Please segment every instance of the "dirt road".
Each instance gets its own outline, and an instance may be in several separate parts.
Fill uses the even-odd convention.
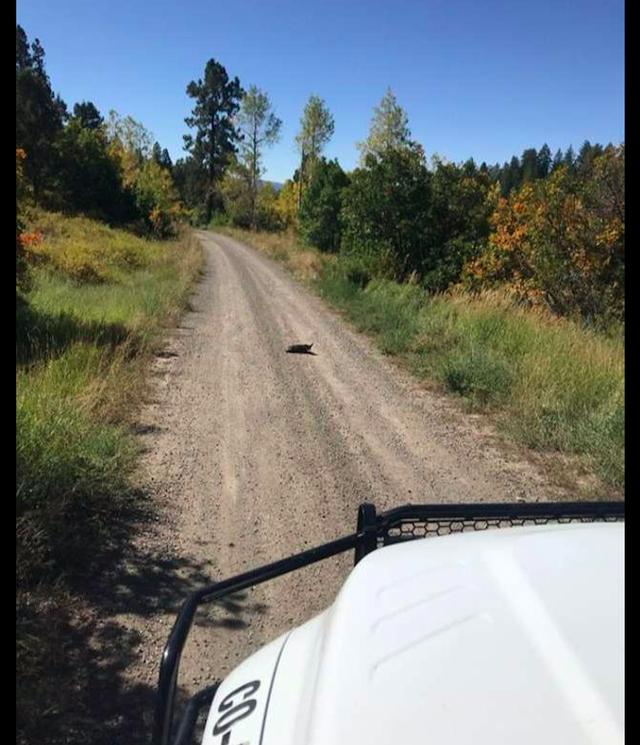
[[[501,447],[492,432],[444,398],[424,390],[286,274],[284,270],[254,250],[227,237],[201,232],[207,267],[188,314],[156,365],[153,400],[144,411],[141,427],[146,448],[143,475],[161,506],[163,516],[151,540],[157,551],[167,554],[179,596],[206,577],[220,578],[279,558],[353,531],[357,505],[366,499],[382,509],[408,502],[478,501],[563,498],[532,463]],[[256,589],[213,615],[200,616],[183,659],[180,682],[187,692],[225,672],[252,649],[330,604],[352,559],[345,557]],[[138,679],[154,686],[158,657],[176,605],[168,602],[166,615],[159,601],[155,612],[127,620],[140,632],[146,663],[134,672]],[[315,355],[286,354],[286,346],[297,342],[314,344]]]

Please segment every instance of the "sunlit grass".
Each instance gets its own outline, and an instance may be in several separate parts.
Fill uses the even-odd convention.
[[[88,536],[99,527],[103,514],[116,507],[127,491],[128,478],[135,463],[136,445],[128,427],[142,394],[150,354],[166,327],[183,308],[202,259],[199,245],[189,236],[170,242],[148,241],[90,220],[39,213],[33,225],[44,234],[28,297],[16,308],[17,408],[17,512],[20,519],[19,542],[22,547],[19,572],[29,582],[49,565],[56,572],[78,558],[91,545]]]

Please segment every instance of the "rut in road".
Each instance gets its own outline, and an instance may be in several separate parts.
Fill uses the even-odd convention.
[[[566,498],[533,463],[501,447],[491,432],[443,397],[421,389],[417,382],[399,369],[267,257],[228,237],[199,231],[206,256],[206,268],[189,313],[170,342],[169,353],[157,360],[155,399],[144,411],[143,421],[148,427],[143,474],[165,514],[155,539],[163,551],[199,566],[200,574],[217,580],[352,532],[359,502],[369,501],[384,509],[410,502],[533,500]],[[188,692],[225,673],[252,650],[329,605],[353,561],[351,556],[328,561],[255,589],[222,609],[199,616],[183,658],[180,681]],[[159,608],[155,618],[127,619],[144,636],[149,658],[157,661],[175,610]],[[314,355],[285,353],[291,343],[313,343]],[[156,665],[142,673],[153,685],[157,671]]]

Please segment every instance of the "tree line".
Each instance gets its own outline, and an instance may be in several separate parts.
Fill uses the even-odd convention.
[[[513,156],[510,162],[505,162],[501,167],[498,163],[489,167],[483,162],[479,169],[488,172],[492,179],[500,184],[501,195],[506,197],[514,190],[518,189],[523,183],[545,178],[563,166],[571,173],[583,172],[589,169],[593,160],[604,152],[605,148],[599,144],[592,144],[586,139],[576,156],[572,145],[564,152],[559,148],[553,156],[549,147],[545,142],[538,152],[535,148],[525,149],[520,158]],[[613,147],[610,142],[606,147]]]
[[[361,155],[357,167],[347,174],[337,161],[322,156],[336,128],[333,116],[320,96],[311,95],[303,111],[295,140],[300,158],[298,168],[278,193],[268,185],[260,185],[262,147],[277,141],[280,125],[266,94],[255,89],[245,97],[237,82],[234,106],[228,107],[228,128],[221,130],[228,139],[227,157],[216,171],[208,170],[207,194],[216,194],[215,211],[209,202],[204,213],[197,211],[203,195],[183,181],[181,195],[205,221],[216,220],[241,227],[295,231],[304,242],[321,250],[338,254],[349,276],[364,284],[376,277],[420,283],[428,292],[441,292],[458,285],[472,292],[500,286],[518,302],[543,305],[553,312],[597,323],[621,320],[624,316],[624,144],[603,146],[585,141],[576,156],[572,147],[552,155],[548,145],[526,150],[503,165],[477,165],[473,159],[456,164],[434,155],[427,161],[423,146],[412,138],[407,115],[389,88],[374,109],[367,138],[357,146]],[[190,89],[199,96],[198,105],[225,100],[215,89],[200,81]],[[197,174],[205,166],[188,136],[192,156],[179,164],[185,173]],[[263,104],[257,117],[252,102],[258,93]],[[198,119],[192,118],[187,123],[198,128]],[[209,109],[206,122],[216,122]]]
[[[139,232],[163,237],[171,233],[173,224],[179,215],[179,199],[171,173],[172,164],[167,151],[163,150],[141,123],[110,110],[106,119],[91,101],[77,102],[71,110],[58,94],[54,93],[44,62],[45,52],[38,38],[30,43],[23,27],[16,25],[16,147],[22,179],[21,197],[49,209],[85,213],[114,224],[128,225]]]
[[[202,78],[187,83],[186,94],[193,102],[184,137],[185,156],[174,162],[138,121],[110,112],[106,120],[91,102],[76,103],[71,112],[52,88],[44,66],[44,50],[37,39],[30,45],[23,29],[17,25],[16,85],[17,89],[17,166],[22,194],[49,208],[83,211],[160,236],[168,235],[179,218],[201,226],[217,222],[253,229],[294,231],[307,244],[338,255],[351,276],[364,283],[376,276],[420,283],[427,291],[440,292],[459,284],[472,291],[498,286],[508,289],[518,301],[544,304],[555,312],[587,318],[624,317],[624,146],[584,143],[576,156],[572,147],[552,155],[548,145],[530,149],[502,164],[451,163],[434,154],[428,161],[423,146],[412,138],[407,114],[389,88],[373,112],[367,138],[358,145],[360,159],[351,173],[322,155],[335,130],[335,121],[323,98],[311,94],[302,112],[295,142],[299,156],[298,167],[279,191],[262,180],[264,151],[280,139],[282,124],[267,93],[252,84],[246,89],[215,58],[207,61]]]

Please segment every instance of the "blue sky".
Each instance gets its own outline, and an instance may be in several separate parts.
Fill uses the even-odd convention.
[[[297,162],[294,140],[303,106],[311,92],[323,96],[335,118],[335,134],[325,153],[338,158],[346,170],[355,166],[358,154],[354,143],[366,137],[372,109],[389,85],[408,114],[413,137],[423,144],[428,155],[435,153],[457,162],[473,156],[477,161],[501,162],[529,147],[539,147],[546,141],[553,150],[584,142],[621,142],[624,138],[624,6],[622,0],[355,0],[314,2],[282,0],[193,0],[185,2],[162,0],[17,0],[17,19],[30,38],[39,37],[46,51],[46,63],[54,88],[70,106],[80,100],[92,100],[104,114],[111,108],[140,120],[175,159],[182,155],[182,137],[191,103],[184,91],[188,81],[201,76],[207,59],[214,57],[246,87],[254,83],[267,92],[284,123],[281,141],[266,154],[266,177],[279,182],[291,176]]]

